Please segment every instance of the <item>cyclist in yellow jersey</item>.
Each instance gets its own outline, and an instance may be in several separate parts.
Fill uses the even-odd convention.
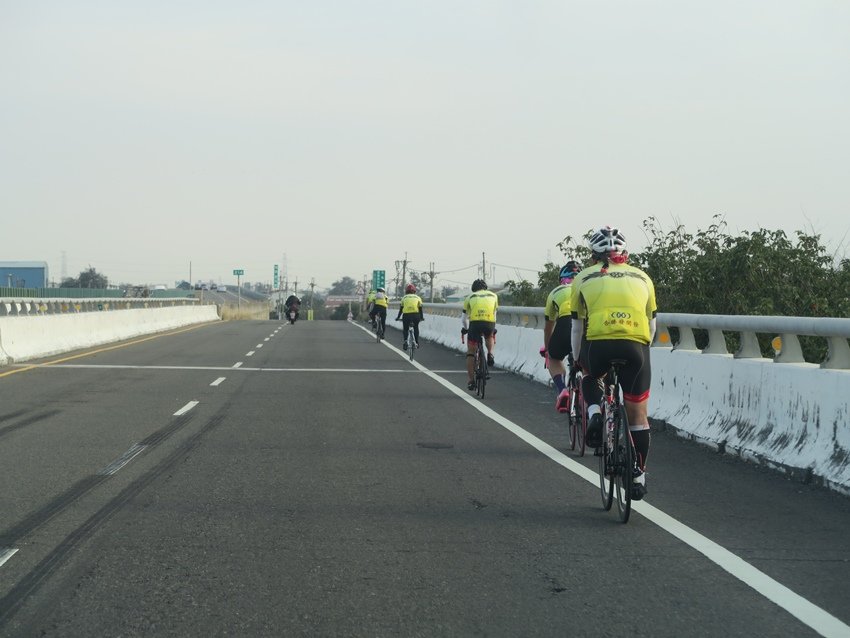
[[[580,268],[578,262],[570,260],[566,263],[559,273],[560,284],[548,294],[544,311],[545,322],[544,327],[544,344],[540,351],[541,356],[547,357],[549,373],[553,380],[558,394],[555,405],[556,411],[564,413],[570,410],[569,401],[570,397],[566,379],[566,368],[563,361],[567,357],[572,373],[573,361],[571,342],[571,285]]]
[[[475,390],[473,357],[476,345],[483,338],[486,345],[488,366],[494,367],[494,354],[496,327],[496,313],[498,306],[498,296],[493,292],[488,290],[486,282],[480,278],[472,282],[472,292],[463,302],[462,334],[468,334],[467,345],[467,356],[468,390]]]
[[[371,315],[372,308],[374,303],[376,292],[374,289],[370,289],[367,295],[366,300],[366,312],[369,319],[369,323],[372,323],[374,326],[374,320]]]
[[[406,351],[408,346],[407,341],[409,331],[412,327],[414,335],[415,348],[419,348],[419,325],[420,321],[424,321],[423,306],[422,299],[416,294],[417,290],[415,285],[411,283],[406,286],[406,294],[401,300],[396,321],[402,320],[403,326],[403,349]]]
[[[373,327],[375,326],[376,316],[381,316],[382,326],[386,327],[386,319],[389,299],[384,288],[382,287],[378,287],[370,309],[369,316],[373,323]]]
[[[646,462],[650,446],[650,431],[648,419],[648,402],[651,379],[650,345],[654,337],[657,309],[653,282],[645,272],[627,264],[628,255],[625,239],[618,229],[607,226],[594,232],[589,242],[595,264],[580,272],[573,282],[571,298],[572,314],[572,346],[585,373],[582,390],[588,409],[587,445],[598,448],[602,443],[603,427],[600,403],[602,396],[602,379],[610,368],[611,361],[617,359],[626,361],[619,375],[630,430],[637,455],[637,470],[632,487],[632,498],[639,501],[646,494],[645,475]]]

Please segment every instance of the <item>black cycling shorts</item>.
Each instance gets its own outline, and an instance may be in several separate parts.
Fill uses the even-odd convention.
[[[651,381],[650,352],[650,346],[635,341],[623,339],[583,341],[580,359],[587,377],[599,379],[604,376],[610,369],[610,362],[617,359],[627,361],[625,365],[620,368],[619,379],[623,392],[624,398],[636,404],[648,400]]]
[[[571,339],[572,321],[571,316],[561,316],[556,321],[555,326],[548,343],[548,353],[550,358],[557,361],[563,361],[572,351]]]
[[[474,344],[480,341],[481,336],[488,337],[496,334],[496,322],[478,321],[470,321],[469,323],[467,340],[470,344]]]

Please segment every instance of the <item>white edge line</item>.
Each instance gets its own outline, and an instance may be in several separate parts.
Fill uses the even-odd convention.
[[[199,404],[199,401],[190,401],[176,412],[172,416],[180,416],[188,412],[192,409]]]
[[[0,548],[0,566],[4,565],[13,555],[19,551],[17,548]]]
[[[735,577],[821,635],[831,638],[850,637],[850,627],[839,619],[788,588],[728,550],[645,501],[632,503],[632,508],[662,529],[703,555],[731,575]],[[385,345],[425,374],[482,413],[563,467],[598,487],[598,474],[582,465],[496,412],[461,389],[424,367],[416,360],[410,362],[407,353],[383,341]],[[370,330],[353,323],[369,335]]]
[[[220,385],[226,378],[227,377],[219,377],[210,384],[210,386],[215,387]]]
[[[243,364],[244,363],[240,361],[240,362],[235,363],[232,367],[232,368],[237,369],[235,368],[240,368]]]
[[[99,475],[113,475],[125,466],[137,456],[143,452],[147,447],[146,445],[134,444],[127,452],[118,459],[107,466],[97,473]]]

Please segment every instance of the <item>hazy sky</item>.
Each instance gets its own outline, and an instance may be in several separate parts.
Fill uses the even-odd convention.
[[[677,219],[694,231],[724,213],[732,231],[760,227],[819,231],[832,248],[846,253],[850,228],[850,4],[843,0],[623,1],[308,0],[162,1],[0,0],[0,259],[46,260],[58,279],[64,250],[69,276],[90,264],[116,281],[170,284],[192,272],[193,278],[234,282],[232,268],[243,267],[247,281],[271,281],[273,265],[286,256],[290,278],[325,286],[344,275],[358,278],[378,267],[391,272],[406,253],[414,269],[456,270],[480,262],[483,251],[493,263],[536,270],[550,257],[561,260],[556,242],[603,223],[621,226],[635,250],[645,245],[641,222],[652,214],[671,227]],[[472,269],[442,275],[445,281],[470,281],[477,273]],[[497,280],[518,274],[499,265]]]

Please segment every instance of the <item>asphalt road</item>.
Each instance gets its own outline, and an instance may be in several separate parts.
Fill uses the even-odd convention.
[[[379,344],[358,325],[344,322],[218,322],[52,359],[45,365],[0,368],[0,636],[769,636],[850,635],[850,499],[798,483],[660,432],[653,433],[648,496],[626,526],[602,509],[593,477],[596,461],[569,453],[563,419],[554,413],[552,390],[519,377],[494,373],[483,403],[465,390],[464,357],[424,341],[414,368],[399,349],[401,333],[389,331],[393,347]]]

